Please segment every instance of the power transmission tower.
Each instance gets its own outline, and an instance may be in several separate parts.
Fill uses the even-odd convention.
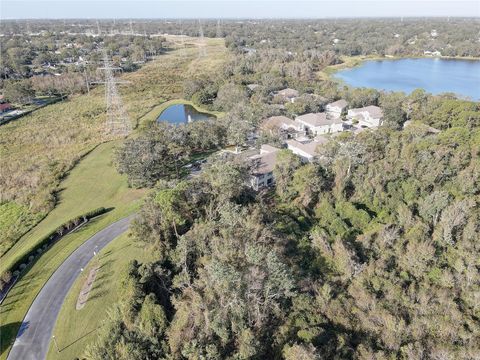
[[[203,31],[202,25],[200,19],[199,21],[199,34],[200,38],[199,51],[199,56],[201,57],[205,57],[206,55],[206,44]]]
[[[128,84],[128,81],[115,80],[114,72],[122,69],[118,67],[113,67],[106,51],[104,51],[104,66],[97,70],[103,70],[105,75],[105,81],[95,83],[105,83],[105,93],[107,113],[107,120],[105,126],[105,135],[120,136],[124,137],[128,136],[132,129],[131,122],[126,112],[122,101],[117,89],[117,84]]]
[[[222,38],[223,36],[223,31],[222,33],[221,28],[220,19],[217,20],[216,31],[216,38]]]

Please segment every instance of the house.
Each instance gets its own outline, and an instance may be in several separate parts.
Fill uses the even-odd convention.
[[[338,117],[331,117],[327,116],[327,113],[323,112],[321,113],[310,113],[306,114],[296,117],[295,121],[301,125],[303,130],[308,133],[313,135],[317,135],[330,133],[339,132],[343,131],[343,124],[342,120]]]
[[[312,162],[317,155],[317,151],[318,146],[328,142],[328,138],[320,136],[317,136],[314,141],[302,142],[292,139],[286,141],[287,145],[287,148],[297,155],[301,158],[303,162]]]
[[[441,52],[437,50],[433,51],[424,51],[424,55],[427,56],[433,56],[437,57],[442,56]]]
[[[358,126],[365,127],[378,127],[381,123],[383,116],[383,112],[381,108],[377,106],[370,105],[370,106],[360,108],[356,108],[348,110],[347,119],[352,123],[358,123]]]
[[[346,108],[348,104],[346,100],[342,99],[326,105],[325,109],[328,115],[332,117],[340,117],[342,113]]]
[[[280,101],[289,102],[294,103],[295,99],[299,96],[299,92],[297,90],[289,88],[288,88],[281,90],[274,93],[274,98]]]
[[[275,134],[279,135],[284,138],[288,138],[297,137],[303,130],[301,124],[285,116],[273,116],[264,120],[260,128],[264,131],[270,132],[270,134]]]
[[[280,149],[269,145],[262,145],[260,152],[261,153],[248,157],[248,159],[251,163],[250,185],[253,189],[257,191],[261,189],[266,187],[273,186],[274,184],[273,170],[276,164],[277,154]]]
[[[12,107],[10,103],[0,103],[0,113],[3,113],[8,111],[11,110]]]

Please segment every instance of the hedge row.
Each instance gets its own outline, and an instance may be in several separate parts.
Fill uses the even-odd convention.
[[[5,271],[21,271],[40,254],[44,252],[47,248],[57,240],[82,223],[86,222],[92,218],[105,213],[111,209],[101,207],[86,213],[68,221],[57,228],[44,237],[23,256],[19,260],[15,261],[11,267]]]

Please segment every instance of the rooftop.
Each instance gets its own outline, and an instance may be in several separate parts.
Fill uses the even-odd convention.
[[[316,150],[319,145],[323,144],[328,141],[327,137],[322,139],[317,139],[320,141],[314,140],[316,141],[311,141],[307,143],[302,143],[298,141],[292,139],[287,141],[288,148],[292,148],[293,147],[298,149],[312,156],[312,157],[316,155],[317,154]]]
[[[252,174],[255,175],[267,174],[273,171],[276,163],[277,154],[280,149],[268,145],[267,144],[268,148],[263,148],[267,145],[263,145],[261,152],[263,149],[267,149],[270,151],[261,153],[257,155],[254,155],[249,158],[252,163]]]
[[[268,118],[263,121],[262,126],[264,128],[270,129],[274,127],[283,127],[281,126],[288,127],[297,127],[297,124],[291,119],[285,116],[273,116]]]
[[[287,97],[297,97],[299,96],[299,92],[297,90],[289,88],[288,88],[281,90],[277,91],[277,93],[275,94]]]
[[[327,104],[327,106],[332,107],[338,107],[343,109],[343,108],[347,107],[348,103],[346,100],[342,99],[341,99],[339,100],[338,100],[329,104]]]
[[[310,125],[312,126],[316,126],[329,125],[337,123],[342,123],[341,119],[336,118],[332,119],[328,118],[326,112],[321,112],[323,113],[310,113],[299,116],[296,119],[296,121],[300,121]]]
[[[381,108],[377,106],[370,105],[370,106],[359,108],[351,109],[350,111],[355,114],[358,114],[366,112],[367,113],[373,118],[379,118],[383,117],[383,112]]]

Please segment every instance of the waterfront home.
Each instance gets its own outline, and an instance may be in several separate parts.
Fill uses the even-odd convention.
[[[307,133],[315,136],[316,135],[339,132],[343,131],[343,124],[342,120],[338,117],[331,117],[327,116],[327,113],[324,112],[320,113],[310,113],[306,114],[296,117],[295,121],[301,125],[303,130]]]
[[[277,154],[280,149],[269,145],[262,145],[260,152],[261,153],[248,157],[248,161],[250,161],[251,165],[250,182],[250,186],[256,191],[274,185],[274,181],[273,170],[276,164]]]
[[[346,108],[348,105],[347,101],[343,99],[336,101],[326,105],[325,109],[328,115],[332,117],[340,117],[342,113]]]
[[[347,114],[347,119],[352,123],[358,124],[358,126],[365,127],[377,127],[381,124],[383,116],[383,112],[380,107],[371,105],[366,107],[350,109]]]

